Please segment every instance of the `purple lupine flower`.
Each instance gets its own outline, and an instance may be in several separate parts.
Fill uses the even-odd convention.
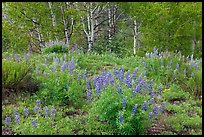
[[[142,81],[142,74],[140,74],[138,78],[138,83]]]
[[[98,80],[98,77],[96,76],[94,76],[94,81],[93,79],[94,86],[95,88]]]
[[[127,86],[130,88],[132,88],[132,81],[131,77],[126,78],[126,82],[125,80]]]
[[[119,120],[122,125],[124,121],[124,120],[122,115],[123,114],[119,113]]]
[[[54,58],[54,61],[57,63],[59,63],[59,60],[57,56]]]
[[[114,77],[111,77],[110,82],[111,85],[114,85]]]
[[[36,99],[36,103],[39,104],[42,102],[38,99],[37,101]]]
[[[144,66],[146,69],[146,62],[144,62]]]
[[[143,74],[145,77],[146,75],[146,71],[144,69]]]
[[[127,100],[127,96],[124,98],[123,99],[122,103],[123,107],[124,108],[125,108]]]
[[[24,108],[24,113],[27,118],[29,114],[29,113],[28,109],[25,107]]]
[[[100,94],[100,83],[96,84],[96,92],[99,96]]]
[[[47,118],[49,114],[49,110],[47,106],[46,106],[44,110],[45,111],[45,115]]]
[[[86,81],[86,85],[88,89],[91,89],[91,85],[89,81]]]
[[[147,108],[146,102],[145,100],[142,106],[142,110],[146,111],[147,110],[146,106]]]
[[[136,77],[136,75],[138,71],[138,66],[134,71],[132,77],[134,80]]]
[[[14,108],[14,115],[18,115],[18,111]]]
[[[18,54],[15,54],[15,60],[18,62],[19,61]]]
[[[32,120],[31,124],[35,127],[37,127],[36,120]]]
[[[153,104],[154,100],[154,98],[152,96],[149,101],[149,105]]]
[[[86,94],[88,99],[92,98],[91,97],[91,92],[88,90],[86,90]]]
[[[118,87],[118,92],[120,96],[122,93],[122,89],[120,85]]]
[[[166,107],[166,102],[163,102],[161,110],[161,112],[165,112],[164,111]]]
[[[56,71],[54,67],[55,66],[50,66],[50,68],[54,73]]]
[[[63,73],[66,68],[66,65],[64,63],[61,67],[61,70]]]
[[[179,64],[177,62],[176,67],[177,71],[179,68]]]
[[[84,80],[86,80],[87,76],[87,73],[85,69],[84,74],[84,78],[83,76]]]
[[[154,106],[153,111],[154,115],[157,117],[158,116],[158,112],[159,108],[156,106]]]
[[[56,109],[54,107],[53,105],[50,113],[50,115],[54,117],[56,113]]]
[[[134,115],[137,109],[138,105],[139,104],[135,104],[135,105],[132,110],[132,115]]]
[[[151,119],[153,115],[153,112],[149,112],[148,117],[148,119]]]
[[[20,116],[19,115],[15,115],[15,118],[14,119],[16,124],[20,124]]]
[[[154,91],[150,91],[149,94],[152,98],[154,97],[155,93]]]
[[[102,74],[104,77],[106,74],[106,69],[104,67]]]
[[[154,55],[157,56],[158,54],[158,50],[155,50]]]
[[[198,63],[195,63],[194,66],[195,69],[198,70]]]
[[[162,89],[162,85],[161,84],[158,88],[158,90],[161,94]]]
[[[153,86],[153,81],[151,79],[149,86],[149,90],[152,90]]]
[[[5,119],[7,126],[11,121],[11,119],[7,114]]]
[[[150,56],[151,59],[152,57],[152,51],[149,56]]]
[[[79,72],[77,79],[77,81],[80,81],[81,74]]]
[[[39,108],[37,107],[39,106],[35,106],[34,108],[34,112],[37,113]]]

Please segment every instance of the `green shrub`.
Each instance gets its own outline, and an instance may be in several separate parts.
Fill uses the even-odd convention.
[[[11,91],[29,91],[33,91],[31,92],[38,90],[38,83],[32,79],[31,74],[32,69],[32,65],[28,66],[25,62],[16,62],[11,60],[7,60],[3,59],[2,62],[2,83],[3,89]]]
[[[34,74],[37,80],[41,82],[40,88],[40,92],[37,93],[37,96],[45,102],[45,104],[51,104],[72,105],[77,108],[82,107],[85,101],[86,94],[85,91],[85,87],[86,85],[84,80],[80,78],[80,81],[77,81],[77,79],[78,75],[74,69],[72,73],[69,72],[70,66],[69,66],[63,71],[61,70],[62,64],[56,62],[52,62],[50,66],[45,67],[45,64],[40,64],[37,66],[39,74],[35,73]],[[76,67],[77,65],[78,64],[73,65]],[[50,69],[53,67],[54,70]],[[64,65],[68,63],[67,61]]]
[[[93,102],[92,108],[90,112],[100,119],[100,120],[108,123],[112,126],[113,126],[116,132],[115,134],[143,134],[145,129],[145,128],[149,127],[152,121],[152,119],[148,119],[149,114],[152,110],[154,106],[152,103],[148,104],[148,100],[147,102],[147,109],[146,111],[142,110],[142,106],[144,102],[145,101],[149,99],[149,97],[151,96],[137,93],[135,97],[132,97],[132,90],[127,88],[123,84],[123,90],[121,95],[119,95],[116,87],[109,86],[106,91],[101,92],[101,94],[99,98],[96,102]],[[125,108],[123,108],[123,103],[122,105],[123,99],[127,96],[127,100]],[[136,104],[138,104],[135,114],[131,112]],[[119,119],[119,117],[121,113],[124,120],[122,124]],[[146,91],[140,91],[144,93]]]
[[[68,53],[68,47],[64,45],[51,45],[53,46],[48,46],[42,49],[42,53],[46,53],[44,54],[51,53],[55,53],[53,52],[58,53]]]

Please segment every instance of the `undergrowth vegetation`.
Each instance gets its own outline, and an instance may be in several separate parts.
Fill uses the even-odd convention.
[[[17,54],[11,55],[7,53],[3,54],[2,65],[3,66],[2,77],[3,90],[12,94],[18,91],[24,92],[27,91],[31,94],[23,98],[20,96],[12,99],[7,97],[3,98],[2,121],[2,128],[8,128],[17,134],[100,134],[148,134],[147,130],[151,128],[153,124],[159,121],[164,121],[165,129],[159,132],[159,134],[202,134],[202,67],[201,65],[202,59],[194,59],[193,56],[189,57],[184,57],[179,53],[159,52],[156,48],[153,53],[148,53],[143,57],[136,56],[121,58],[107,53],[100,55],[96,53],[61,53],[61,51],[47,48],[43,54],[23,55]],[[29,88],[18,88],[22,84],[27,85]],[[31,85],[34,85],[33,89]],[[12,104],[10,100],[13,100]]]

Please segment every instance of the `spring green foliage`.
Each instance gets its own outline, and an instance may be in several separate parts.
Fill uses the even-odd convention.
[[[34,54],[27,60],[28,65],[22,55],[19,55],[19,62],[15,61],[11,54],[7,53],[3,53],[3,63],[5,64],[9,62],[12,67],[16,65],[26,69],[30,65],[34,64],[30,71],[31,77],[40,83],[40,88],[35,94],[31,94],[25,98],[19,97],[10,99],[16,104],[20,117],[21,122],[20,125],[15,124],[14,119],[14,105],[7,104],[2,107],[2,128],[8,127],[5,122],[6,115],[10,116],[12,122],[10,126],[13,131],[18,134],[78,134],[98,135],[109,134],[120,134],[124,135],[131,134],[146,134],[147,129],[157,120],[163,120],[166,127],[160,134],[202,134],[202,88],[202,79],[201,75],[202,71],[201,60],[196,58],[186,60],[182,55],[168,52],[163,53],[159,56],[153,53],[151,57],[147,54],[143,57],[136,56],[120,58],[114,55],[109,54],[81,53],[54,53],[45,54]],[[115,76],[114,72],[114,68],[120,69],[124,67],[124,80],[129,70],[131,77],[137,66],[139,68],[136,75],[136,79],[132,80],[133,87],[137,85],[137,79],[141,73],[143,80],[148,82],[148,89],[142,88],[141,92],[135,94],[135,97],[132,97],[133,89],[128,87],[126,83]],[[109,84],[106,89],[102,88],[99,96],[94,85],[94,77],[103,74],[104,68],[109,71],[114,75],[114,85]],[[150,95],[149,88],[150,81],[154,82],[153,83],[152,91],[162,96],[155,96],[155,102],[159,107],[164,100],[167,104],[164,113],[158,112],[158,119],[154,119],[148,120],[149,112],[153,111],[154,105],[149,104]],[[51,109],[53,105],[56,110],[56,115],[55,120],[44,117],[44,109],[40,115],[36,115],[33,108],[37,99],[41,99],[41,109],[47,106]],[[24,118],[23,106],[27,107],[30,113],[28,118]],[[147,111],[142,110],[143,101],[147,101]],[[135,104],[139,105],[133,116],[132,111]],[[31,123],[35,119],[38,127],[36,129]],[[121,83],[122,93],[119,96],[118,87]],[[86,81],[90,82],[92,88],[87,88]],[[127,97],[126,105],[123,108],[123,99]],[[6,68],[11,71],[8,66],[3,64],[3,70]],[[87,89],[90,91],[91,99],[87,95]],[[84,72],[87,71],[87,79],[84,79]],[[4,104],[11,102],[9,99],[2,102]],[[63,71],[63,65],[67,64],[68,65]],[[10,78],[14,73],[8,73]],[[82,75],[78,81],[78,74]],[[119,119],[121,113],[123,120]],[[161,84],[161,90],[157,89]],[[22,69],[17,69],[19,73]],[[186,67],[186,73],[183,72]],[[20,63],[25,64],[19,66]],[[179,63],[179,67],[175,64]],[[144,73],[146,70],[146,76]]]
[[[25,91],[26,90],[33,91],[38,89],[38,83],[34,81],[32,77],[31,78],[31,73],[32,69],[31,69],[33,65],[29,65],[25,63],[27,62],[21,62],[19,59],[19,62],[14,61],[13,59],[11,60],[7,60],[3,59],[2,62],[3,67],[2,74],[2,83],[3,89],[14,91],[18,91],[19,89],[23,91],[23,90]]]
[[[116,5],[118,9],[114,26],[115,28],[111,43],[109,43],[107,30],[108,26],[108,20],[103,21],[108,15],[108,6],[104,8],[104,16],[100,16],[98,22],[100,19],[103,23],[99,26],[102,32],[96,32],[97,36],[94,41],[93,52],[102,53],[109,51],[110,49],[119,56],[128,56],[133,55],[133,21],[136,20],[139,25],[138,29],[139,33],[137,39],[140,43],[136,49],[137,55],[143,56],[148,51],[150,52],[154,46],[163,51],[167,50],[172,51],[179,50],[184,55],[194,54],[195,57],[202,57],[202,18],[201,14],[202,10],[202,6],[201,2],[148,2],[108,3],[100,3],[94,2],[93,5],[105,6],[106,4],[111,6]],[[64,16],[67,17],[67,28],[69,31],[69,37],[71,45],[75,43],[85,50],[87,49],[87,43],[86,36],[83,31],[83,26],[80,18],[82,15],[86,15],[86,9],[83,5],[83,3],[68,3],[68,8],[64,2],[52,3],[52,11],[55,16],[56,24],[53,28],[51,12],[47,2],[32,2],[26,3],[22,2],[18,3],[14,2],[6,2],[2,3],[3,7],[3,12],[2,29],[3,50],[6,51],[13,49],[17,52],[28,51],[28,45],[32,46],[32,50],[36,52],[40,50],[39,46],[40,44],[38,33],[41,33],[42,44],[48,41],[62,40],[64,39],[64,32],[63,15],[61,11],[61,5],[64,9]],[[74,24],[73,28],[70,26],[72,17],[74,20]]]
[[[49,48],[49,46],[42,49],[42,53],[46,53],[45,54],[56,52],[54,53],[68,53],[68,48],[64,45],[54,45],[50,46]]]

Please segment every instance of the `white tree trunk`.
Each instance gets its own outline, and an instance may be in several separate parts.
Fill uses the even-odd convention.
[[[136,20],[134,20],[134,39],[133,52],[135,56],[136,52],[137,42],[137,36],[136,38],[137,34],[137,27]]]
[[[54,13],[52,9],[52,2],[48,2],[48,3],[50,10],[52,19],[52,23],[53,29],[56,25],[56,18]],[[53,34],[56,36],[54,36],[56,40],[57,43],[58,41],[58,37],[57,39],[56,34]]]

